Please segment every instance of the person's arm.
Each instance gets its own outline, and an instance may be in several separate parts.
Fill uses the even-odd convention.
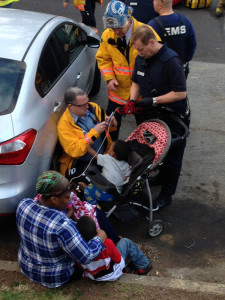
[[[74,214],[74,210],[72,205],[70,206],[68,206],[66,210],[67,216],[68,218],[72,218]]]
[[[116,81],[116,76],[113,69],[113,63],[111,55],[109,50],[114,51],[115,46],[111,45],[108,44],[107,30],[105,30],[102,35],[101,37],[101,41],[100,46],[96,54],[97,64],[98,62],[98,67],[106,83],[110,86],[111,84],[115,87],[117,85]]]
[[[96,159],[97,159],[98,154],[97,156],[96,154],[98,153],[89,145],[87,147],[87,151],[90,155]]]
[[[75,261],[81,264],[87,264],[91,262],[95,258],[105,249],[104,242],[107,237],[103,230],[99,230],[96,236],[87,243],[82,237],[77,229],[75,224],[68,219],[68,223],[64,222],[64,226],[60,226],[60,227],[57,233],[59,244],[62,249]]]
[[[137,57],[136,59],[134,69],[132,76],[132,83],[130,91],[130,100],[137,100],[140,96],[140,87],[138,83],[137,74],[137,66],[136,68],[137,62]]]
[[[172,91],[168,93],[161,96],[157,96],[156,98],[157,104],[166,104],[175,102],[180,100],[185,99],[187,94],[186,91],[180,92],[176,92]]]
[[[69,5],[69,0],[64,0],[63,3],[64,8],[66,8],[67,9]]]
[[[121,253],[120,253],[111,239],[106,239],[105,243],[107,254],[111,259],[113,261],[116,263],[120,263],[121,261]]]
[[[157,103],[161,104],[165,104],[174,102],[185,99],[187,94],[186,91],[186,81],[185,74],[184,72],[182,63],[178,57],[175,57],[169,61],[166,65],[164,71],[165,69],[165,73],[164,75],[171,91],[169,93],[156,97]]]
[[[137,100],[139,98],[140,94],[140,87],[138,83],[132,82],[131,88],[130,91],[130,100]]]
[[[187,95],[186,90],[186,81],[185,74],[183,69],[183,65],[178,57],[175,57],[169,61],[165,66],[164,70],[164,74],[163,74],[166,80],[170,90],[171,91],[167,93],[159,96],[154,97],[155,100],[156,98],[156,105],[161,104],[166,104],[171,103],[185,99]],[[153,103],[153,97],[147,97],[142,99],[135,105],[138,107],[147,107],[151,105],[155,105]]]
[[[101,133],[103,133],[107,126],[105,121],[102,122],[98,124],[88,132],[84,135],[79,126],[74,126],[68,121],[67,117],[69,113],[70,112],[66,110],[64,114],[60,120],[58,124],[57,129],[59,140],[62,147],[66,154],[73,158],[78,159],[87,153],[87,145],[90,144],[92,145],[94,142],[94,140],[100,137]]]

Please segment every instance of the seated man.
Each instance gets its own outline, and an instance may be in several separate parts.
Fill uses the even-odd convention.
[[[38,178],[36,188],[41,197],[36,201],[30,198],[23,199],[19,204],[17,209],[16,216],[17,226],[21,242],[18,255],[18,261],[22,273],[32,281],[43,285],[50,288],[55,288],[60,286],[69,280],[75,273],[77,269],[76,262],[80,264],[88,264],[105,249],[104,243],[106,238],[105,232],[100,229],[95,237],[88,242],[83,239],[76,227],[76,223],[63,212],[67,207],[69,203],[71,190],[70,183],[66,178],[59,173],[54,171],[48,171],[41,174]]]
[[[82,173],[86,164],[91,161],[91,157],[87,152],[87,146],[89,145],[93,147],[99,154],[103,154],[109,147],[111,143],[111,138],[109,134],[106,136],[108,129],[107,121],[109,121],[109,117],[107,117],[102,109],[95,103],[90,102],[87,96],[83,90],[73,86],[66,91],[64,98],[67,108],[60,120],[57,127],[59,140],[64,152],[63,156],[59,159],[60,165],[60,172],[69,179],[79,177],[77,181],[82,181],[80,176]],[[115,119],[113,116],[110,120],[110,130],[115,130],[117,124]]]

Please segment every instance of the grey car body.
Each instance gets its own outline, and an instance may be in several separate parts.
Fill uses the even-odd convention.
[[[77,86],[85,90],[88,95],[91,91],[96,93],[100,86],[100,81],[95,56],[99,43],[99,38],[91,28],[64,17],[13,9],[1,9],[0,14],[0,22],[1,26],[0,35],[0,125],[0,216],[6,214],[15,212],[17,206],[20,200],[26,197],[33,197],[35,193],[35,183],[40,173],[50,168],[57,139],[57,124],[65,108],[63,101],[64,93],[68,87]]]

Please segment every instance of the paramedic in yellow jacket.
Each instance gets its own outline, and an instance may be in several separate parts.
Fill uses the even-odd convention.
[[[102,34],[100,46],[97,52],[96,57],[100,71],[107,85],[109,100],[106,112],[109,116],[113,110],[114,111],[116,107],[126,104],[129,100],[131,84],[132,84],[131,79],[135,61],[137,55],[137,51],[132,44],[130,40],[132,34],[135,29],[144,24],[131,17],[132,12],[132,8],[117,0],[112,0],[107,6],[103,18],[104,25],[106,29]],[[117,122],[117,130],[110,135],[114,141],[118,138],[120,125],[121,125],[121,116],[117,114],[116,116]],[[161,39],[154,30],[157,40]]]
[[[58,124],[57,128],[59,140],[64,152],[63,156],[59,159],[60,165],[60,172],[69,179],[76,177],[81,174],[87,164],[91,160],[91,156],[87,152],[87,145],[91,145],[96,151],[100,148],[99,153],[101,154],[108,150],[111,143],[111,138],[109,133],[105,139],[108,129],[108,125],[107,121],[111,124],[110,129],[115,130],[117,124],[114,116],[109,121],[109,117],[106,116],[104,111],[95,103],[90,102],[86,94],[82,89],[75,87],[71,87],[66,92],[64,96],[64,100],[67,106],[67,107]],[[84,180],[80,176],[76,181],[78,182]]]
[[[13,2],[17,2],[20,0],[0,0],[0,7],[7,8],[11,8],[13,3]]]

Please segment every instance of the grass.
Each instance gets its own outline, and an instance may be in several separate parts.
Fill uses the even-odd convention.
[[[0,300],[25,300],[23,299],[30,300],[47,300],[51,299],[58,300],[80,300],[82,296],[82,292],[78,289],[74,289],[74,293],[72,294],[68,294],[68,292],[60,290],[61,289],[53,289],[48,291],[40,292],[32,291],[32,289],[28,285],[23,282],[15,282],[10,286],[12,287],[8,287],[3,285],[0,286]]]

